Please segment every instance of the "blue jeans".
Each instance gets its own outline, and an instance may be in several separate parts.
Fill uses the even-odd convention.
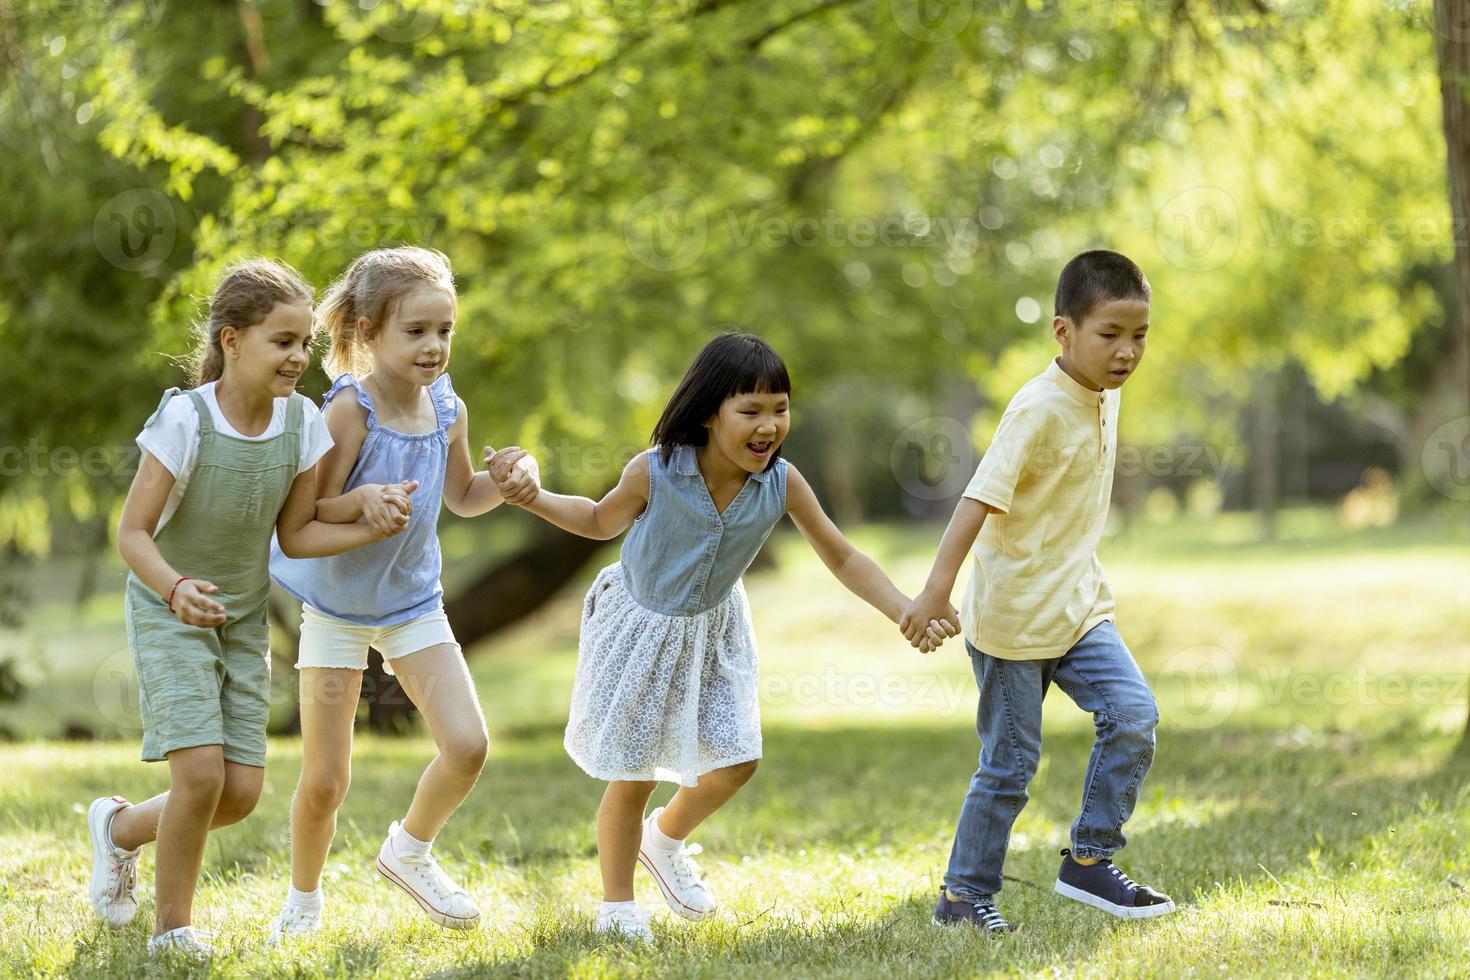
[[[968,902],[994,895],[1002,888],[1002,870],[1013,823],[1028,799],[1027,788],[1040,760],[1042,702],[1053,680],[1081,708],[1092,713],[1097,734],[1085,776],[1080,814],[1071,829],[1072,851],[1079,857],[1107,858],[1126,844],[1122,828],[1134,809],[1139,787],[1153,760],[1158,712],[1153,694],[1112,622],[1104,622],[1090,631],[1059,659],[1014,662],[991,657],[967,644],[980,693],[977,720],[982,752],[961,812],[945,880],[946,889]]]

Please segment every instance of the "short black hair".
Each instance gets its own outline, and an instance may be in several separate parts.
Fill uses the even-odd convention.
[[[1067,318],[1079,327],[1088,314],[1100,303],[1111,300],[1138,299],[1148,302],[1151,298],[1151,287],[1141,268],[1125,255],[1107,250],[1092,250],[1078,254],[1067,263],[1060,275],[1055,296],[1055,315]]]
[[[726,398],[748,393],[791,394],[791,384],[787,367],[778,353],[758,336],[740,332],[725,332],[710,340],[696,357],[668,402],[652,433],[652,443],[658,447],[665,465],[671,460],[675,448],[681,444],[704,446],[709,438],[705,423],[718,412]],[[774,466],[781,453],[779,447],[765,468]]]

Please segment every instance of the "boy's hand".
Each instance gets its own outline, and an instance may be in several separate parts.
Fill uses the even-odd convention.
[[[915,647],[926,653],[938,648],[944,639],[958,635],[959,614],[945,597],[931,595],[926,591],[920,593],[910,604],[900,618],[899,627],[905,638]],[[926,639],[931,646],[926,651],[922,645]]]
[[[407,528],[412,510],[412,503],[409,496],[418,485],[416,481],[405,481],[399,484],[387,485],[366,484],[358,489],[362,496],[361,502],[363,518],[373,529],[380,539],[397,535]]]
[[[218,587],[205,580],[187,579],[179,583],[173,594],[172,609],[175,616],[184,624],[204,628],[214,628],[224,624],[227,618],[225,606],[207,597],[207,593],[218,592]]]
[[[525,450],[516,446],[508,447],[497,451],[486,445],[484,460],[505,501],[513,505],[522,506],[531,502],[540,493],[539,467],[535,459]]]

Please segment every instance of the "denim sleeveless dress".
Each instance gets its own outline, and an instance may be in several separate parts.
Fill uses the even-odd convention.
[[[320,612],[363,626],[389,626],[404,623],[438,609],[442,605],[441,554],[437,532],[448,454],[448,430],[457,417],[458,402],[447,374],[438,377],[428,389],[438,424],[434,431],[418,434],[403,433],[380,425],[373,401],[355,377],[343,373],[323,398],[323,411],[334,398],[349,390],[366,411],[367,435],[343,487],[344,493],[364,484],[390,484],[413,479],[421,484],[412,496],[414,511],[403,533],[334,556],[305,559],[287,558],[273,540],[270,561],[270,577],[289,593]]]
[[[751,476],[722,514],[717,510],[700,473],[695,446],[679,445],[666,466],[657,449],[649,451],[649,503],[626,537],[619,561],[601,571],[584,601],[577,670],[564,746],[571,757],[587,774],[606,780],[664,780],[692,786],[703,773],[761,757],[757,650],[741,578],[786,510],[787,465],[784,459]]]

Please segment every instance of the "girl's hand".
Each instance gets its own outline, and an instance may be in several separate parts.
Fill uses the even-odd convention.
[[[535,459],[526,450],[514,446],[497,451],[489,446],[485,446],[485,462],[505,501],[513,505],[522,506],[531,502],[540,493],[539,467]]]
[[[383,485],[381,489],[383,499],[397,508],[404,517],[412,517],[414,506],[410,495],[420,487],[419,481],[413,480],[404,480],[397,484]]]
[[[218,592],[217,586],[205,580],[186,579],[179,583],[173,593],[171,607],[175,616],[184,624],[204,628],[214,628],[224,624],[227,618],[225,606],[207,597],[207,593]]]
[[[361,487],[363,520],[369,524],[381,539],[393,536],[400,533],[407,528],[412,510],[412,504],[408,496],[417,485],[415,481],[404,481],[403,483],[391,485],[365,485]]]
[[[900,618],[899,627],[906,639],[917,648],[926,630],[937,629],[941,634],[940,639],[958,635],[959,614],[946,598],[933,598],[926,592],[921,592],[909,605]]]

